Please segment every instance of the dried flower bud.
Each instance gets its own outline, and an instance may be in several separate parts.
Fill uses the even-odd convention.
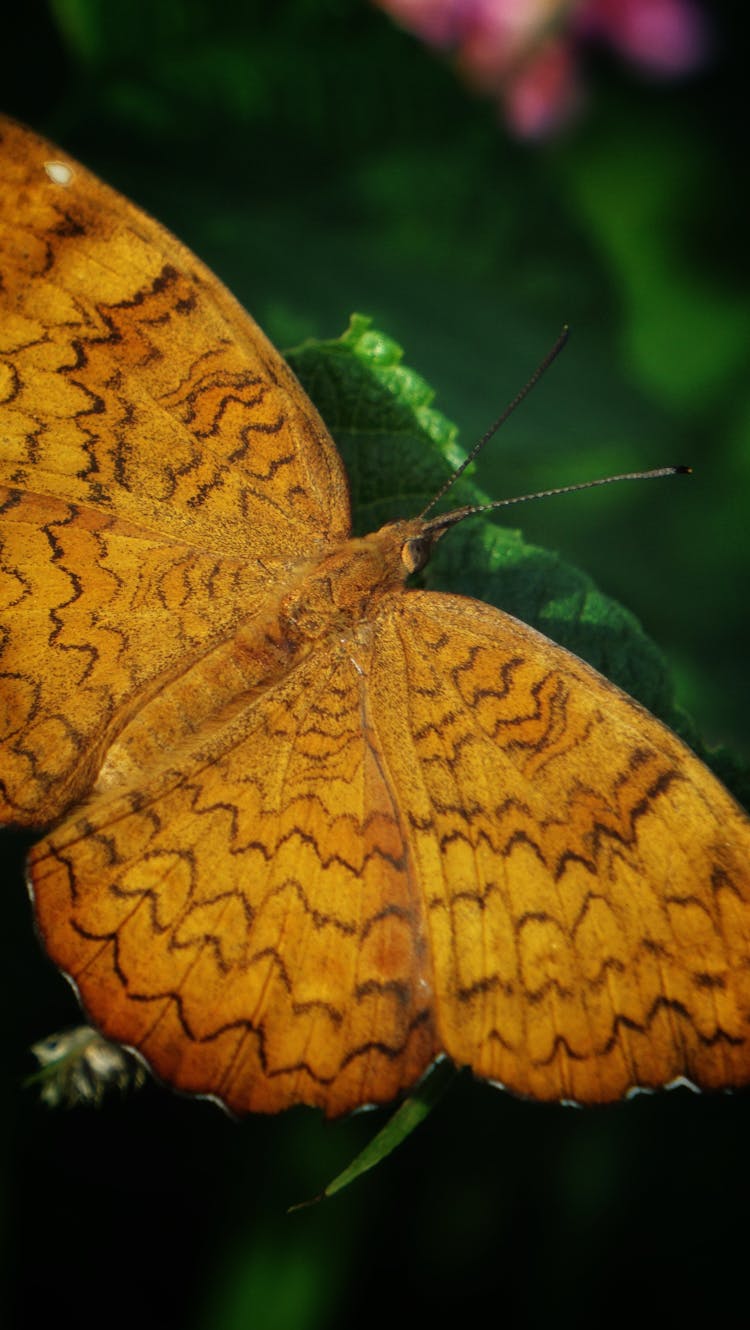
[[[26,1083],[39,1083],[41,1100],[52,1108],[85,1105],[100,1106],[107,1093],[114,1090],[124,1093],[131,1089],[139,1089],[146,1081],[146,1070],[136,1057],[120,1045],[109,1042],[90,1026],[82,1025],[49,1036],[33,1045],[31,1050],[41,1067]]]

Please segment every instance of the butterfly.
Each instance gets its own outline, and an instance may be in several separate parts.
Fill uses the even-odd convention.
[[[580,660],[519,621],[480,601],[410,587],[451,520],[413,516],[352,539],[346,474],[331,437],[281,356],[214,276],[158,224],[38,136],[0,120],[0,482],[0,815],[6,823],[50,829],[29,855],[29,877],[39,935],[51,959],[73,981],[88,1017],[107,1038],[135,1049],[159,1077],[180,1090],[214,1096],[236,1112],[272,1112],[303,1102],[333,1115],[404,1092],[441,1053],[485,1079],[537,1098],[600,1102],[685,1077],[704,1087],[736,1086],[750,1079],[750,829],[743,811],[693,753],[655,718]]]

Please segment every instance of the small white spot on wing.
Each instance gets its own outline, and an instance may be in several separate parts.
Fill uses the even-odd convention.
[[[48,161],[44,163],[44,169],[49,179],[52,183],[66,187],[70,185],[74,176],[74,172],[72,167],[66,163],[61,161]]]

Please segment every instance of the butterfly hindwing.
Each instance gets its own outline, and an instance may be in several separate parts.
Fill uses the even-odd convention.
[[[385,1102],[418,1077],[435,1054],[429,964],[416,881],[407,866],[408,849],[381,757],[363,719],[363,677],[339,646],[334,653],[321,651],[212,736],[211,742],[123,794],[95,799],[31,853],[31,878],[40,932],[54,961],[74,979],[87,1012],[108,1037],[138,1048],[157,1073],[180,1088],[215,1094],[237,1111],[271,1111],[303,1101],[335,1114],[368,1102]]]
[[[729,1085],[746,1078],[750,1048],[750,823],[705,766],[667,729],[588,666],[517,620],[479,602],[429,592],[401,596],[381,622],[370,682],[371,707],[420,884],[433,966],[436,1027],[441,1045],[456,1062],[524,1094],[587,1101],[614,1099],[634,1086],[660,1086],[682,1074],[705,1086]]]
[[[476,601],[414,592],[385,600],[368,642],[353,654],[342,644],[309,660],[216,735],[209,747],[122,801],[101,800],[61,828],[31,856],[36,909],[49,951],[77,983],[85,1005],[108,1035],[138,1047],[162,1075],[185,1088],[207,1088],[237,1109],[281,1107],[301,1100],[337,1112],[360,1102],[388,1100],[441,1050],[482,1076],[538,1097],[601,1101],[685,1075],[704,1085],[731,1085],[744,1077],[750,1004],[750,895],[741,846],[750,849],[747,821],[715,779],[672,734],[583,663],[513,619]]]

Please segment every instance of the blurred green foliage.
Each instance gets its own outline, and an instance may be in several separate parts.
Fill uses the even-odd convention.
[[[416,407],[457,421],[467,447],[525,380],[566,320],[575,329],[570,349],[478,463],[473,482],[494,498],[644,465],[690,462],[693,479],[576,495],[514,511],[532,547],[500,525],[461,535],[448,559],[472,562],[474,594],[489,597],[497,578],[560,641],[576,622],[595,622],[604,598],[546,547],[583,566],[601,588],[632,608],[675,667],[679,697],[707,739],[748,751],[750,724],[744,702],[747,642],[749,428],[745,90],[748,15],[728,0],[713,5],[716,53],[704,74],[680,85],[646,83],[602,58],[591,65],[591,104],[582,122],[558,141],[534,147],[509,141],[490,105],[474,101],[446,66],[368,5],[350,0],[158,0],[31,0],[3,17],[3,108],[51,136],[169,225],[220,274],[280,346],[338,336],[353,309],[367,311],[438,394],[432,404],[413,377]],[[697,1097],[681,1090],[590,1113],[522,1103],[463,1077],[401,1152],[335,1200],[288,1218],[284,1208],[317,1192],[368,1142],[384,1115],[363,1115],[331,1126],[304,1112],[234,1124],[210,1105],[180,1100],[155,1088],[96,1113],[48,1114],[19,1088],[27,1046],[78,1015],[72,994],[38,953],[20,883],[24,842],[4,839],[9,883],[3,949],[0,1196],[0,1318],[15,1327],[33,1320],[198,1330],[322,1330],[491,1314],[520,1326],[600,1325],[615,1297],[618,1316],[716,1323],[744,1308],[745,1217],[749,1178],[747,1096]],[[350,463],[364,523],[428,484],[405,466],[384,425]]]
[[[632,606],[675,664],[681,697],[710,739],[750,747],[750,721],[742,705],[746,636],[736,592],[748,567],[743,481],[747,480],[748,312],[743,212],[738,195],[745,175],[741,65],[731,6],[716,12],[716,60],[704,75],[681,84],[650,84],[603,61],[593,68],[591,107],[579,126],[555,143],[533,147],[509,141],[490,107],[471,100],[451,71],[362,0],[288,0],[273,6],[162,0],[160,4],[55,0],[41,41],[41,4],[39,24],[19,15],[18,89],[6,88],[6,105],[46,130],[165,221],[215,268],[281,347],[309,335],[336,336],[352,309],[363,309],[407,349],[407,357],[439,391],[438,404],[470,443],[526,377],[565,320],[573,325],[574,339],[562,363],[480,463],[481,486],[496,497],[642,464],[689,462],[696,471],[690,486],[581,497],[523,513],[526,533],[587,567],[603,587]],[[25,76],[36,66],[45,74],[39,82]]]

